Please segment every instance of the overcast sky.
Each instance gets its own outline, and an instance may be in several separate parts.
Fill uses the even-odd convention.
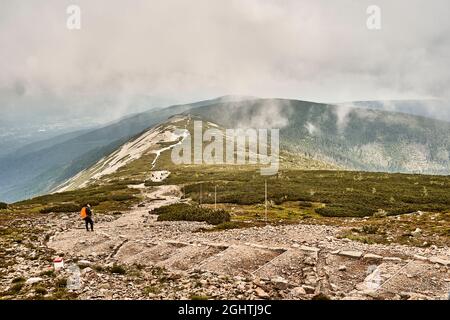
[[[65,0],[0,0],[0,116],[23,115],[88,116],[110,120],[127,113],[175,103],[189,102],[229,94],[238,94],[265,97],[282,97],[327,102],[381,99],[404,99],[449,98],[450,68],[450,2],[446,0],[386,0],[323,0],[319,1],[293,0],[167,0],[161,1]],[[375,3],[381,8],[381,31],[368,30],[366,8]],[[81,30],[68,30],[66,8],[71,3],[81,7]]]

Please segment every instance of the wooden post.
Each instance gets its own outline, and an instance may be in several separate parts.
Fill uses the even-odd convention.
[[[214,209],[217,210],[217,185],[215,185],[215,193],[214,198],[215,202],[214,203]]]
[[[202,206],[202,182],[200,185],[200,206]]]
[[[267,180],[265,180],[265,220],[267,224]]]

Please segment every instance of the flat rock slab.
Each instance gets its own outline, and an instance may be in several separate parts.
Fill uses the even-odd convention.
[[[367,276],[373,272],[373,271],[381,262],[377,260],[372,261],[363,259],[357,259],[353,256],[328,254],[325,258],[324,268],[328,276],[329,281],[332,287],[338,288],[338,290],[347,294],[355,289],[356,284],[364,282]]]
[[[141,243],[133,242],[127,242],[121,246],[114,257],[119,261],[123,263],[130,264],[134,263],[142,252],[143,252],[151,247],[155,246],[155,244],[150,244],[146,245]]]
[[[282,253],[282,252],[274,250],[269,250],[244,246],[232,246],[206,260],[197,268],[221,274],[226,274],[236,276],[240,275],[243,276],[249,276],[253,272]]]
[[[151,247],[144,248],[139,252],[127,258],[126,263],[138,263],[144,265],[155,265],[160,262],[169,259],[173,255],[177,254],[179,249],[186,246],[181,244],[165,243],[161,243],[155,245],[149,244]],[[127,247],[120,249],[120,251],[127,250]]]
[[[382,256],[370,253],[363,255],[363,259],[370,260],[380,260],[384,258]]]
[[[316,254],[313,252],[305,252],[301,250],[292,249],[285,252],[278,256],[268,263],[264,265],[253,274],[260,278],[265,278],[269,279],[281,277],[287,280],[291,284],[302,285],[305,277],[303,270],[306,267],[315,265],[316,261]]]
[[[429,257],[429,260],[431,263],[435,263],[446,266],[450,266],[450,260],[442,259],[444,258],[435,257],[431,257],[430,259]]]
[[[173,270],[185,271],[191,269],[197,268],[199,264],[211,257],[218,254],[223,251],[227,249],[227,247],[216,246],[200,245],[186,245],[188,246],[180,247],[175,253],[165,260],[161,261],[157,264],[158,266]]]
[[[447,299],[449,289],[449,285],[445,280],[446,271],[437,268],[424,261],[414,260],[410,262],[402,264],[394,263],[383,263],[379,268],[381,276],[385,282],[378,291],[383,292],[402,292],[407,288],[408,292],[416,294],[425,294],[432,288],[442,298]]]

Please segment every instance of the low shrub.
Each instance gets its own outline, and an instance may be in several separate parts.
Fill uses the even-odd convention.
[[[228,212],[224,210],[217,210],[206,208],[201,207],[196,205],[180,204],[175,204],[163,207],[155,209],[152,213],[158,215],[158,221],[189,221],[206,222],[213,225],[218,225],[222,223],[230,221],[230,216]]]
[[[26,279],[22,277],[16,277],[18,278],[14,278],[12,281],[12,283],[21,283],[26,281]]]
[[[132,200],[136,199],[136,197],[132,195],[126,194],[116,194],[118,195],[114,195],[107,197],[112,201],[119,201],[117,202],[124,201]]]
[[[80,211],[82,206],[81,206],[78,204],[69,203],[67,204],[61,204],[45,208],[40,210],[40,213],[61,213],[76,212]]]
[[[123,267],[119,265],[115,264],[111,267],[110,272],[114,274],[119,274],[123,275],[126,274],[126,269]]]
[[[36,294],[41,295],[46,295],[48,293],[47,289],[41,286],[38,286],[34,289]]]
[[[9,290],[7,291],[11,294],[15,294],[19,293],[25,284],[24,282],[18,282],[11,286]]]
[[[299,201],[299,207],[302,208],[308,208],[313,207],[313,204],[311,202],[303,201]]]
[[[6,203],[0,202],[0,210],[5,209],[7,209],[8,208],[8,204]]]
[[[67,278],[60,278],[56,280],[56,287],[59,288],[66,288],[67,286]]]

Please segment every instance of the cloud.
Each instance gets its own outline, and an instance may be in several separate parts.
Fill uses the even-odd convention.
[[[353,105],[351,104],[346,104],[338,106],[332,110],[335,113],[336,117],[336,124],[339,131],[343,131],[346,127],[348,122],[350,113],[353,111]]]
[[[450,7],[448,0],[423,1],[419,0],[377,1],[382,11],[382,30],[369,32],[366,27],[366,8],[372,1],[245,0],[143,1],[83,0],[71,1],[47,0],[43,1],[0,1],[0,111],[2,116],[15,114],[49,115],[89,115],[111,119],[128,112],[134,112],[168,104],[189,102],[231,93],[264,97],[278,97],[330,102],[381,99],[449,98],[450,22],[447,18]],[[82,8],[82,30],[72,31],[66,29],[66,6],[76,3]]]
[[[319,129],[313,124],[311,122],[307,122],[305,125],[305,127],[307,130],[309,134],[309,135],[313,135],[317,132],[318,132]]]

